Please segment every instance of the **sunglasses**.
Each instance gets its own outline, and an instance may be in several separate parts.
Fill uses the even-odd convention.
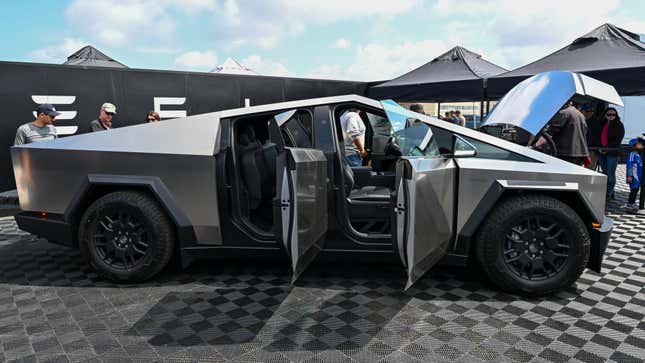
[[[606,114],[607,117],[615,117],[618,115],[616,114]]]

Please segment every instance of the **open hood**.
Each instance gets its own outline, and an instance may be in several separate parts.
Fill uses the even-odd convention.
[[[576,95],[587,97],[616,105],[623,106],[622,100],[613,86],[581,74],[567,71],[551,71],[537,74],[523,81],[510,90],[499,102],[488,116],[483,126],[502,124],[510,124],[522,128],[535,136],[561,108],[569,100]]]

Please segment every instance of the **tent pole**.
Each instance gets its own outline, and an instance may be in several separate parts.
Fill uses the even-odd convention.
[[[441,115],[440,110],[441,102],[438,102],[437,105],[437,118],[440,118]]]
[[[480,101],[480,122],[483,122],[484,116],[484,101],[487,97],[487,80],[485,77],[483,80],[483,88],[482,97]]]

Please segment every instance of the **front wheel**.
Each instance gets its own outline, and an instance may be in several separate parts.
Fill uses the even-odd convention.
[[[175,235],[173,225],[159,204],[147,194],[134,191],[120,191],[105,195],[94,202],[85,212],[79,223],[79,243],[81,252],[87,263],[101,276],[117,282],[138,282],[146,280],[158,273],[168,264],[175,246]]]
[[[569,286],[577,280],[586,267],[590,251],[590,240],[588,232],[579,216],[565,203],[546,195],[525,195],[509,197],[501,201],[486,219],[476,237],[476,252],[479,263],[491,281],[501,288],[510,292],[528,295],[544,295],[553,293]]]

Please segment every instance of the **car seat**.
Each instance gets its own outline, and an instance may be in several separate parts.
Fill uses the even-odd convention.
[[[380,186],[365,186],[358,188],[354,188],[355,185],[354,174],[351,168],[343,156],[341,162],[343,170],[346,196],[353,202],[387,202],[390,200],[390,196],[392,192],[389,188]]]
[[[250,209],[255,209],[259,207],[262,201],[273,196],[275,177],[275,171],[270,172],[270,168],[275,169],[275,161],[273,161],[273,167],[271,167],[271,159],[272,151],[275,145],[271,144],[264,145],[256,138],[254,129],[251,127],[245,127],[240,131],[238,142],[240,153],[241,174],[247,191],[249,206]]]

